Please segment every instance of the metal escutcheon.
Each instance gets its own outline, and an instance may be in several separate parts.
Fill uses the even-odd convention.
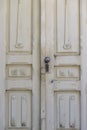
[[[45,68],[46,72],[49,72],[49,64],[48,64],[50,61],[50,57],[45,57],[44,61],[45,63]]]

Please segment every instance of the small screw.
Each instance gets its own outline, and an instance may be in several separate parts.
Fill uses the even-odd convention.
[[[55,80],[51,80],[51,83],[55,82],[53,81]]]

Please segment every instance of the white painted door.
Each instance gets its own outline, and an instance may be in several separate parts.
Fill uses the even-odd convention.
[[[86,130],[87,128],[87,72],[86,73],[87,67],[87,35],[87,4],[86,0],[0,0],[0,62],[0,124],[0,130],[63,130]],[[45,57],[50,57],[50,61],[48,64],[44,62]],[[45,66],[49,67],[47,73]],[[40,91],[42,96],[40,98]],[[41,109],[41,116],[40,113],[40,107]],[[39,65],[41,60],[41,66]],[[41,25],[41,31],[40,28],[40,23]],[[41,70],[41,75],[39,74]],[[40,90],[41,85],[41,92]]]
[[[86,68],[87,70],[87,58],[86,60],[87,54],[86,50],[87,46],[86,38],[87,32],[86,27],[86,23],[87,11],[86,13],[87,2],[84,0],[42,0],[41,2],[42,6],[41,7],[42,11],[41,18],[41,45],[42,49],[41,66],[42,81],[41,88],[42,92],[41,101],[41,112],[42,130],[46,129],[47,130],[86,130],[87,128],[87,112],[86,95],[87,83],[86,79],[87,75]],[[44,58],[46,57],[50,57],[50,62],[48,63],[49,67],[49,71],[47,72],[45,71],[45,67]]]
[[[0,130],[39,130],[40,128],[40,54],[39,56],[40,48],[40,33],[39,35],[40,30],[39,21],[40,23],[39,14],[40,4],[39,0],[0,0],[0,57],[1,61],[0,66],[0,114]]]

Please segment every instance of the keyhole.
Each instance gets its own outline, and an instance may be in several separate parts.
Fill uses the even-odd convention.
[[[49,64],[47,63],[46,62],[45,67],[46,72],[49,72]]]

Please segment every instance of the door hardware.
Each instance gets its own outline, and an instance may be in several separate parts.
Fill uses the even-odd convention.
[[[50,57],[45,57],[44,61],[45,63],[45,68],[46,72],[49,72],[49,64],[48,64],[50,61]]]

